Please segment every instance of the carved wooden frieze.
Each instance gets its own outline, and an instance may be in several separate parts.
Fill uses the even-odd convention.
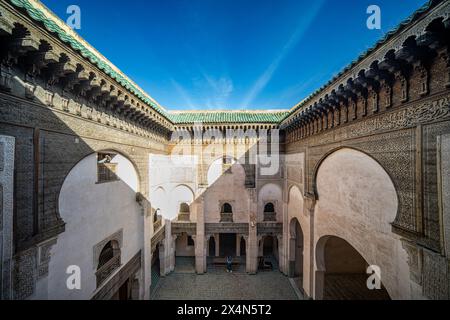
[[[182,233],[185,233],[189,235],[196,235],[196,223],[182,222],[172,222],[171,225],[171,229],[172,235],[178,235]]]
[[[205,234],[226,233],[248,234],[249,230],[249,224],[247,223],[206,223],[205,226]]]
[[[260,235],[281,235],[283,232],[283,225],[282,223],[268,222],[264,222],[262,223],[258,223],[257,226],[257,234]]]

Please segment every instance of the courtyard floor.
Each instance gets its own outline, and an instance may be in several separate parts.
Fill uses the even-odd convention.
[[[299,300],[288,278],[278,271],[270,272],[261,272],[255,275],[251,275],[241,272],[228,273],[224,271],[217,271],[199,275],[188,273],[179,273],[175,272],[164,278],[161,278],[157,288],[152,296],[153,300]]]

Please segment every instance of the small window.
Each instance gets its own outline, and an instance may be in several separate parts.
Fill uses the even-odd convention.
[[[267,203],[264,208],[264,212],[271,212],[269,213],[275,212],[273,203]]]
[[[103,248],[100,254],[97,267],[96,276],[97,287],[101,285],[112,273],[120,267],[121,263],[121,253],[119,245],[116,241],[108,241]]]
[[[114,257],[114,249],[113,249],[111,241],[109,241],[104,247],[101,252],[100,255],[99,259],[98,268],[99,269],[102,267]]]
[[[187,245],[190,246],[194,246],[195,244],[193,239],[192,236],[188,236],[187,239]]]
[[[113,160],[116,154],[110,153],[97,153],[97,179],[98,183],[100,183],[118,180],[117,171],[117,163],[114,163]]]
[[[224,205],[223,203],[222,209],[222,213],[232,213],[232,207],[229,203],[225,203]]]

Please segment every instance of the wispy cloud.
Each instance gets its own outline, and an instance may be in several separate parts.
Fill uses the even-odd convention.
[[[188,108],[192,110],[195,109],[196,109],[196,107],[191,97],[188,93],[176,80],[172,79],[170,79],[171,82],[177,93],[181,96]]]
[[[201,71],[201,76],[193,80],[195,90],[201,94],[202,106],[209,109],[220,109],[229,107],[228,104],[229,99],[234,90],[234,85],[232,79],[227,76],[223,76],[217,77],[212,76],[203,70],[203,68],[199,66],[199,69],[203,71]]]
[[[323,70],[318,69],[314,75],[306,80],[289,87],[283,90],[271,103],[274,106],[283,106],[286,108],[291,108],[294,104],[299,102],[307,96],[311,92],[316,89],[328,79],[329,75]]]
[[[219,109],[228,107],[228,100],[234,89],[233,82],[230,78],[226,77],[222,77],[218,79],[214,79],[208,76],[206,78],[210,87],[212,88],[212,96],[208,97],[206,104],[209,109]]]
[[[306,16],[301,19],[295,30],[287,42],[279,53],[265,71],[261,75],[254,84],[245,97],[242,104],[245,107],[249,107],[261,92],[267,85],[270,81],[282,62],[285,58],[297,44],[301,39],[306,31],[313,20],[317,15],[325,0],[321,0],[319,1],[314,1],[312,6],[308,8]]]

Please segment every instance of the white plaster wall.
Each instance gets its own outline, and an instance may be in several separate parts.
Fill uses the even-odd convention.
[[[123,228],[123,244],[121,250],[121,261],[123,266],[142,248],[143,242],[142,227],[143,219],[140,208],[135,199],[138,182],[138,177],[131,162],[122,156],[118,156],[113,160],[118,163],[118,174],[120,181],[96,184],[97,176],[96,155],[92,154],[79,162],[71,171],[67,177],[61,190],[59,201],[59,206],[62,219],[66,222],[66,231],[59,236],[57,243],[52,249],[49,267],[48,288],[48,299],[90,299],[96,289],[95,265],[93,259],[93,249],[95,245],[119,230]],[[81,290],[68,290],[66,286],[67,275],[66,270],[69,265],[78,265],[81,269]]]
[[[186,257],[190,257],[195,256],[195,245],[193,246],[189,246],[187,245],[188,241],[188,236],[184,233],[177,237],[176,242],[176,256]]]
[[[214,184],[222,175],[223,167],[223,162],[222,158],[214,160],[208,169],[207,178],[208,186],[210,186]]]
[[[282,222],[282,191],[280,186],[272,183],[266,183],[260,190],[258,196],[258,212],[257,217],[259,222],[262,222],[264,219],[264,207],[266,203],[271,202],[275,205],[276,218],[278,222]]]
[[[216,223],[220,221],[220,201],[229,201],[233,208],[233,218],[235,223],[248,223],[249,219],[249,196],[245,186],[245,172],[243,166],[236,162],[232,167],[232,174],[223,174],[212,184],[207,189],[204,194],[205,218],[205,223]],[[215,172],[216,167],[211,166],[210,170]],[[208,172],[208,177],[210,176],[210,172]]]
[[[150,199],[153,209],[161,208],[158,214],[162,215],[164,219],[171,220],[175,219],[178,213],[180,204],[184,202],[190,205],[194,200],[194,195],[196,190],[197,180],[196,156],[178,156],[150,155],[149,160],[149,171]],[[195,221],[195,212],[191,207],[191,221]]]
[[[378,265],[381,269],[382,282],[393,299],[410,298],[409,269],[407,262],[407,255],[401,244],[399,237],[391,232],[391,224],[395,218],[397,212],[398,202],[395,188],[390,178],[383,168],[374,160],[362,152],[350,149],[341,149],[328,156],[320,166],[317,176],[317,187],[319,198],[315,208],[314,239],[315,245],[321,237],[328,235],[338,236],[351,244],[364,258],[371,265]]]
[[[157,214],[161,215],[165,218],[169,217],[168,209],[169,205],[168,207],[167,193],[165,188],[163,187],[158,187],[157,189],[152,192],[150,197],[151,201],[151,205],[154,210],[159,209],[158,213]]]

